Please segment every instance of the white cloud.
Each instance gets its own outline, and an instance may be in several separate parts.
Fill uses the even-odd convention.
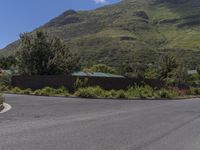
[[[107,3],[107,0],[94,0],[96,4],[102,4]]]

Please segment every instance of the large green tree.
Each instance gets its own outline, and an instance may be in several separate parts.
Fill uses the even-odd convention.
[[[20,35],[20,44],[18,53],[17,57],[18,59],[18,63],[19,71],[21,74],[38,75],[50,75],[65,74],[69,74],[76,70],[78,67],[79,62],[77,57],[71,52],[61,40],[55,37],[50,36],[50,35],[43,31],[40,30],[36,32],[31,34],[29,34],[25,33]]]
[[[9,69],[15,66],[16,64],[16,58],[12,55],[8,55],[10,56],[1,56],[0,59],[0,69]]]

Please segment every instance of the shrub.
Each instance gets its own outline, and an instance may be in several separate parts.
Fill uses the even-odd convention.
[[[107,95],[108,97],[108,93],[105,93],[107,92],[99,87],[88,87],[86,88],[80,88],[75,92],[75,96],[77,96],[85,98],[102,98],[106,96]]]
[[[41,90],[41,95],[48,95],[46,96],[50,95],[48,96],[53,95],[55,94],[55,89],[54,89],[50,87],[46,87]]]
[[[11,75],[7,73],[1,73],[0,76],[0,84],[5,86],[9,86],[11,82]]]
[[[117,98],[122,99],[128,98],[125,91],[123,90],[119,90],[117,91],[116,92],[116,96],[113,98]]]
[[[121,99],[128,98],[125,91],[123,90],[117,90],[119,91],[114,90],[110,90],[110,91],[102,89],[103,88],[97,87],[88,87],[86,88],[80,88],[76,91],[74,95],[79,97],[88,98],[116,98]]]
[[[50,87],[46,87],[42,89],[41,90],[40,95],[48,96],[52,96],[55,95],[56,92],[54,91],[56,90]]]
[[[10,89],[9,86],[4,85],[0,85],[0,90],[1,92],[6,91],[8,91]]]
[[[129,99],[139,97],[140,94],[139,93],[138,88],[132,87],[128,88],[128,90],[126,92],[126,94]]]
[[[35,95],[50,96],[68,96],[69,94],[69,92],[63,87],[56,89],[49,87],[45,87],[45,88],[37,90],[36,90],[32,93]]]
[[[146,87],[148,86],[144,87],[141,87],[140,90],[140,98],[144,98],[144,99],[148,98],[152,98],[154,96],[153,91],[154,90],[150,87]]]
[[[96,87],[90,87],[80,88],[72,95],[85,98],[108,98],[127,99],[140,98],[144,99],[153,98],[162,98],[171,99],[171,98],[183,96],[188,95],[199,95],[200,93],[200,88],[191,88],[191,90],[185,89],[187,90],[181,90],[176,88],[172,88],[166,89],[165,88],[161,89],[153,89],[153,88],[149,86],[135,87],[131,87],[127,89],[129,90],[112,90],[108,91],[103,89],[98,86]],[[13,88],[11,88],[11,92],[15,94],[31,94],[45,96],[70,96],[69,92],[68,91],[65,87],[61,87],[57,89],[51,88],[52,87],[47,87],[33,91],[31,89],[27,89],[23,90],[17,87]],[[0,86],[0,90],[8,88],[9,87],[4,86]]]
[[[70,95],[68,91],[65,87],[61,87],[57,89],[55,89],[55,95],[69,96]]]
[[[136,93],[134,94],[139,95],[140,98],[145,98],[143,99],[150,98],[154,97],[154,91],[152,87],[145,85],[147,86],[137,87],[136,88]]]
[[[28,88],[28,89],[23,90],[22,89],[21,94],[28,94],[28,95],[33,93],[32,89]]]
[[[196,95],[200,95],[200,88],[191,88],[191,94]]]
[[[4,101],[4,96],[3,98],[2,94],[0,94],[0,105],[2,105]]]
[[[36,89],[33,93],[33,95],[41,95],[41,90],[39,88],[37,91]]]
[[[33,93],[34,92],[30,89],[24,89],[24,90],[19,88],[19,87],[10,88],[10,90],[7,86],[8,91],[9,91],[14,94],[28,94],[28,95]]]
[[[157,91],[156,92],[155,94],[157,98],[164,98],[171,99],[178,96],[178,93],[175,93],[177,92],[169,89],[161,89]]]
[[[78,90],[77,89],[86,87],[86,86],[88,82],[88,78],[86,78],[82,80],[78,78],[77,77],[76,81],[73,86],[74,90]]]
[[[37,90],[33,93],[36,95],[52,96],[62,95],[66,95],[68,93],[66,89],[62,87],[63,88],[55,89],[50,87],[46,87],[40,90]]]
[[[149,86],[144,86],[140,87],[132,87],[127,90],[127,94],[128,98],[135,98],[137,97],[142,98],[146,99],[144,98],[152,98],[154,95],[154,90]]]
[[[117,98],[118,97],[117,92],[116,90],[111,90],[109,91],[110,97],[107,98]]]
[[[152,87],[148,86],[144,86],[142,87],[132,87],[128,89],[126,93],[128,98],[130,99],[133,98],[140,98],[144,99],[149,98],[166,98],[170,99],[177,96],[178,96],[182,95],[175,90],[173,89],[153,89]]]
[[[15,87],[11,89],[11,92],[15,94],[22,94],[22,90],[20,88],[16,87]]]

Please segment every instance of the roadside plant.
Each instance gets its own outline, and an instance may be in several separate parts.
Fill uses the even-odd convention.
[[[11,88],[11,92],[15,94],[22,94],[22,90],[18,87],[13,87],[15,88]]]
[[[77,89],[86,87],[88,83],[88,78],[84,78],[84,79],[77,78],[73,86],[74,90],[78,90]]]
[[[160,63],[159,75],[159,79],[164,80],[168,79],[172,77],[172,73],[178,66],[177,62],[176,61],[175,57],[174,57],[170,55],[165,55],[163,56],[162,57]]]
[[[196,95],[200,95],[200,88],[191,88],[191,94]]]
[[[155,97],[158,98],[165,98],[163,99],[167,98],[165,99],[170,99],[174,97],[175,95],[171,92],[169,90],[163,89],[161,89],[155,92]]]
[[[88,98],[104,98],[105,92],[105,90],[104,90],[97,86],[98,87],[92,87],[80,88],[76,91],[74,95],[79,97]]]
[[[34,91],[33,94],[37,95],[48,96],[68,96],[69,95],[67,90],[63,87],[57,89],[50,87],[47,87],[43,88],[44,89]]]
[[[1,84],[0,87],[0,92],[3,92],[11,90],[10,89],[10,87],[3,84]]]
[[[60,96],[58,95],[65,96],[69,96],[70,95],[68,90],[63,86],[55,90],[55,95],[57,95]]]
[[[123,99],[127,99],[128,98],[125,91],[123,90],[119,90],[117,91],[116,92],[116,97],[114,98]]]
[[[0,85],[9,86],[11,83],[11,77],[12,75],[8,73],[1,73],[0,76]]]
[[[155,95],[152,93],[154,93],[153,89],[149,86],[145,86],[143,87],[136,87],[139,89],[137,89],[139,92],[139,97],[142,98],[146,99],[147,98],[151,98]]]
[[[2,94],[0,94],[0,106],[3,104],[4,100],[4,98]],[[0,109],[1,109],[1,108],[0,107]]]
[[[21,94],[25,94],[29,95],[33,93],[32,89],[28,88],[28,89],[23,90],[22,89]]]
[[[154,92],[153,88],[149,87],[151,86],[144,85],[146,86],[140,86],[142,87],[137,86],[135,87],[131,87],[127,90],[127,94],[129,98],[137,98],[135,97],[140,98],[145,98],[143,99],[148,98],[152,98],[154,94]]]

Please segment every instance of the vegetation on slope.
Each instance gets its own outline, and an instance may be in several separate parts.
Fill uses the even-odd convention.
[[[200,10],[200,0],[124,0],[118,4],[106,6],[92,11],[79,11],[69,10],[64,13],[43,26],[41,28],[59,37],[64,40],[72,51],[78,53],[81,57],[81,63],[83,67],[91,67],[93,64],[102,63],[115,67],[120,70],[127,61],[135,64],[141,61],[143,65],[154,64],[158,61],[160,55],[164,53],[169,53],[175,56],[179,62],[192,69],[199,65],[200,59]],[[5,50],[14,50],[18,44],[9,45]]]

